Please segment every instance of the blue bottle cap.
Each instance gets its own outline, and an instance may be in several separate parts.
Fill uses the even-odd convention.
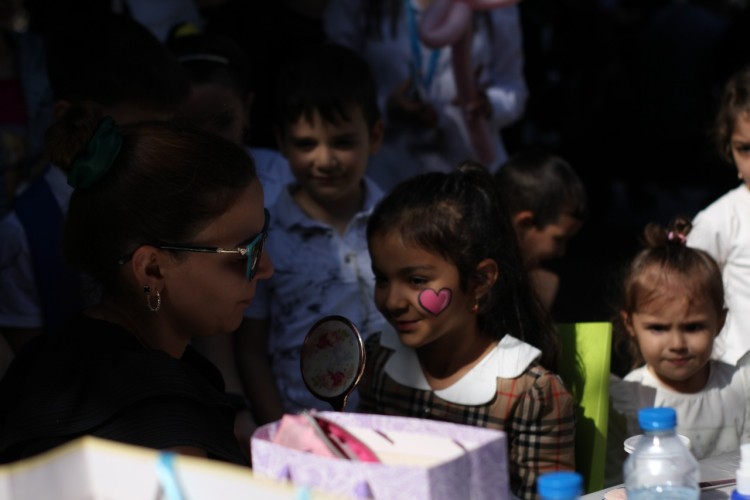
[[[578,498],[582,493],[582,476],[576,472],[568,471],[562,471],[548,473],[540,476],[537,482],[537,491],[540,496],[546,499],[563,499]]]
[[[750,495],[744,495],[738,492],[735,488],[732,492],[730,499],[733,500],[750,500]]]
[[[639,410],[638,415],[639,424],[642,430],[646,431],[667,430],[674,429],[677,423],[676,412],[672,407],[660,407],[658,408],[644,408]]]

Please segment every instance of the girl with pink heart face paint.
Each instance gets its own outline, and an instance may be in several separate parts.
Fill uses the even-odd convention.
[[[374,302],[393,328],[371,336],[367,342],[367,365],[360,386],[360,410],[365,412],[436,418],[461,423],[505,430],[512,448],[509,457],[525,457],[510,465],[512,492],[522,498],[535,496],[534,485],[543,463],[546,469],[573,469],[573,399],[555,373],[557,348],[550,320],[534,296],[524,269],[513,227],[488,172],[477,164],[464,164],[451,174],[429,173],[400,184],[375,209],[368,223],[368,241],[376,283]]]

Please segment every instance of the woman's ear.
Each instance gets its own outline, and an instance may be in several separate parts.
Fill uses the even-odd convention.
[[[164,261],[164,252],[153,246],[149,245],[142,245],[136,249],[130,261],[131,270],[137,282],[141,285],[149,285],[152,289],[159,290],[163,289],[164,276],[162,270],[162,264]]]
[[[494,285],[499,276],[499,268],[495,260],[487,258],[478,263],[475,269],[475,281],[472,292],[476,300],[478,300],[486,295]]]

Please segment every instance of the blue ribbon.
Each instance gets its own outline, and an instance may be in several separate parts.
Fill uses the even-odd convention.
[[[157,471],[157,475],[162,489],[167,500],[185,500],[178,481],[174,464],[176,453],[172,452],[162,452],[158,454]]]

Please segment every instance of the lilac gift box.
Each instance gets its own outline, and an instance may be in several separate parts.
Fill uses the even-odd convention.
[[[252,458],[254,473],[277,479],[289,479],[297,486],[307,486],[347,497],[386,499],[427,499],[431,500],[469,498],[473,500],[510,498],[506,435],[501,431],[424,419],[367,414],[327,412],[317,414],[348,429],[369,429],[385,435],[391,432],[401,435],[407,433],[418,442],[422,436],[426,442],[437,436],[448,439],[463,451],[451,457],[428,466],[363,462],[328,458],[289,448],[272,442],[279,425],[279,421],[257,428],[251,439]],[[421,448],[422,453],[429,452]]]

